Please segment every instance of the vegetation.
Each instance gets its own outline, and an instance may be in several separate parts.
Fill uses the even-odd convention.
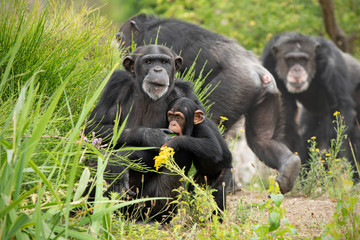
[[[212,201],[211,190],[196,185],[190,177],[183,175],[183,183],[195,185],[194,192],[179,188],[178,208],[179,212],[170,224],[162,226],[158,224],[137,224],[132,220],[126,220],[117,210],[131,204],[140,203],[146,200],[124,201],[113,195],[110,199],[102,197],[103,167],[109,159],[112,149],[101,149],[83,140],[82,131],[87,117],[113,70],[119,67],[119,54],[112,42],[115,30],[109,21],[99,15],[99,10],[80,7],[75,11],[73,6],[52,2],[39,12],[38,5],[28,6],[28,1],[12,1],[0,0],[0,115],[0,239],[7,239],[162,239],[210,239],[262,239],[266,238],[287,239],[298,238],[296,229],[286,216],[287,211],[282,205],[284,197],[271,177],[267,194],[271,197],[262,202],[246,202],[244,198],[239,199],[234,207],[221,214]],[[323,233],[316,237],[323,239],[334,239],[343,237],[354,239],[360,238],[359,197],[359,188],[350,180],[352,173],[345,161],[336,157],[344,135],[341,118],[339,114],[335,126],[338,131],[338,137],[329,151],[319,153],[316,149],[316,139],[312,139],[311,161],[307,179],[300,179],[293,193],[310,197],[329,196],[338,203],[333,218],[324,226],[320,226]],[[90,180],[98,186],[94,200],[88,200],[84,194],[85,188]],[[89,153],[95,158],[98,168],[93,175],[84,163]],[[178,174],[183,174],[172,161],[164,161],[165,166]],[[254,34],[244,30],[238,33],[256,42]],[[265,16],[266,8],[258,6],[259,13]],[[195,3],[211,8],[205,0]],[[324,156],[327,166],[322,168]],[[241,20],[241,14],[232,16]],[[174,1],[174,5],[180,5],[179,1]]]

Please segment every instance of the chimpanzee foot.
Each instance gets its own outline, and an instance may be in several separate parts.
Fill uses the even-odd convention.
[[[279,170],[279,175],[276,179],[279,185],[281,193],[284,194],[292,190],[293,187],[297,177],[299,175],[301,164],[300,158],[297,155],[293,154],[286,161],[282,163],[282,165]]]

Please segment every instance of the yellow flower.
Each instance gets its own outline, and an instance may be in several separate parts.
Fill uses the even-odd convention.
[[[333,115],[334,116],[336,116],[340,114],[340,112],[336,111],[335,111]]]
[[[317,152],[319,152],[319,149],[317,148],[314,150]]]
[[[294,152],[294,154],[298,155],[298,152]]]
[[[322,163],[326,162],[324,161],[326,160],[321,160]]]
[[[155,160],[154,166],[156,169],[157,172],[159,168],[166,165],[166,164],[170,162],[170,160],[169,159],[173,157],[174,153],[174,149],[170,147],[164,146],[160,148],[160,150],[159,155],[154,157],[154,162]]]
[[[223,116],[220,116],[220,119],[224,121],[227,121],[229,119]]]
[[[314,136],[310,138],[313,140],[315,140],[317,138]]]

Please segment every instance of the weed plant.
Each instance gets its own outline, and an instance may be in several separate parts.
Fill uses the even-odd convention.
[[[307,141],[310,143],[309,152],[308,166],[304,167],[300,176],[299,186],[294,188],[300,189],[306,196],[313,197],[317,197],[326,193],[335,199],[341,197],[341,191],[339,191],[343,186],[344,180],[353,178],[353,168],[347,159],[343,155],[347,137],[346,132],[347,127],[344,122],[343,118],[339,112],[335,112],[334,128],[337,134],[335,139],[332,139],[329,149],[321,150],[317,147],[316,137],[313,137]]]

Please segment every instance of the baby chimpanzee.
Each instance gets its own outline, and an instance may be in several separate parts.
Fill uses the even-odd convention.
[[[194,179],[200,184],[207,184],[216,190],[213,194],[218,207],[223,211],[226,206],[226,189],[230,186],[232,174],[231,172],[232,164],[232,155],[228,148],[215,123],[206,118],[203,110],[196,104],[194,100],[184,97],[173,100],[170,104],[167,114],[169,125],[169,129],[178,135],[165,142],[164,146],[172,147],[175,151],[175,158],[176,162],[186,161],[191,158],[197,171]],[[182,159],[177,159],[176,152],[180,153]]]

